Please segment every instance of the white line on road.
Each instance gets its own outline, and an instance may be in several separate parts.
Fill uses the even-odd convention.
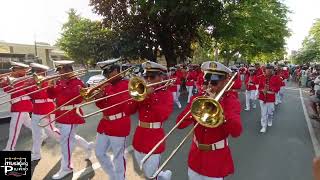
[[[306,107],[304,102],[301,88],[299,88],[300,96],[301,101],[304,113],[305,119],[306,120],[310,135],[314,150],[316,156],[319,156],[320,154],[320,150],[319,143],[315,135],[315,133],[311,124],[310,118],[309,118]]]
[[[74,173],[73,176],[72,180],[76,180],[90,173],[91,172],[96,170],[97,169],[101,168],[101,166],[99,162],[95,162],[97,163],[92,164],[92,166],[88,167]],[[133,148],[131,144],[130,146],[127,147],[125,151],[126,154],[131,152],[132,150],[133,152]]]

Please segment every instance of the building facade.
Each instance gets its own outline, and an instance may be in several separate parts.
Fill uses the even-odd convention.
[[[52,61],[57,60],[68,59],[63,51],[58,49],[57,47],[51,45],[46,43],[42,43],[38,42],[32,45],[30,44],[23,44],[11,43],[0,41],[0,68],[1,70],[5,70],[9,68],[10,66],[10,61],[15,61],[27,63],[35,62],[43,64],[51,67],[53,66]]]

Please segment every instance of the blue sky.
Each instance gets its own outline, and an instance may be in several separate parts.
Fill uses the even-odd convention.
[[[92,19],[98,19],[102,18],[92,12],[91,8],[88,4],[90,0],[1,0],[0,13],[1,20],[0,35],[0,39],[8,42],[33,44],[35,38],[39,41],[53,44],[59,36],[59,33],[62,25],[67,19],[66,11],[71,8],[75,8],[82,16]],[[292,50],[296,50],[301,46],[301,42],[308,33],[308,31],[316,18],[320,18],[320,0],[284,0],[292,12],[289,16],[291,20],[288,26],[292,32],[292,36],[287,39],[287,47],[289,53]]]

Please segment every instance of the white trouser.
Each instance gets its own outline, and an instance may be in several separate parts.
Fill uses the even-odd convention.
[[[20,132],[23,123],[27,128],[31,129],[31,119],[29,113],[30,112],[11,112],[11,119],[10,123],[9,136],[6,147],[4,150],[7,151],[14,151]]]
[[[54,115],[53,114],[48,117],[47,117],[40,121],[40,120],[44,115],[32,114],[32,136],[33,144],[32,151],[32,155],[36,157],[41,158],[41,154],[40,151],[42,142],[44,139],[42,138],[43,128],[38,125],[41,121],[49,122],[50,121],[54,119]],[[44,128],[45,133],[50,137],[54,138],[57,142],[58,141],[60,137],[60,133],[58,129],[56,127],[55,129],[54,123],[51,123],[50,125]]]
[[[192,168],[188,167],[188,174],[189,180],[223,180],[222,176],[221,178],[211,177],[206,176],[199,174],[191,169]]]
[[[264,103],[261,99],[260,101],[261,113],[261,126],[263,127],[267,127],[267,122],[272,122],[273,120],[274,103],[272,102],[268,102]]]
[[[177,85],[177,98],[181,97],[180,96],[180,91],[181,85]]]
[[[74,151],[75,143],[76,129],[78,125],[74,124],[58,124],[58,127],[60,131],[61,136],[60,137],[61,155],[62,153],[61,165],[60,170],[64,170],[66,171],[71,170],[73,169],[72,160],[72,158],[71,160],[73,149]],[[85,143],[89,146],[88,142],[85,141]]]
[[[250,109],[250,101],[251,99],[254,106],[255,106],[256,101],[255,103],[256,97],[256,90],[250,90],[249,92],[247,89],[245,93],[246,97],[246,109]]]
[[[33,156],[40,158],[41,158],[41,154],[40,151],[43,138],[40,138],[43,131],[42,132],[42,127],[38,126],[38,124],[42,121],[48,122],[53,120],[55,118],[55,114],[51,114],[50,117],[42,119],[40,122],[40,119],[45,115],[42,115],[32,114],[32,135],[33,143],[32,152]],[[45,126],[44,132],[50,137],[59,142],[61,137],[61,134],[59,129],[55,127],[55,122],[51,122],[46,128]],[[76,145],[83,149],[85,151],[89,150],[89,144],[85,139],[78,135],[75,135],[75,141]]]
[[[240,74],[240,77],[241,81],[245,81],[244,80],[245,75],[244,74]]]
[[[125,180],[126,162],[125,154],[126,142],[126,137],[122,137],[110,136],[103,134],[99,134],[98,132],[96,139],[96,144],[95,153],[98,160],[101,165],[102,169],[108,174],[110,179],[113,180]],[[107,153],[111,148],[112,152],[112,155]]]
[[[188,92],[188,96],[187,103],[189,103],[192,96],[193,86],[186,86],[187,92]]]
[[[173,99],[175,103],[176,103],[179,108],[181,108],[181,104],[177,96],[177,92],[172,92],[173,96]]]
[[[159,154],[154,154],[150,156],[148,160],[144,163],[143,168],[144,175],[147,177],[151,177],[156,171],[158,168],[160,164],[161,155]],[[141,161],[145,156],[146,154],[139,152],[135,150],[134,151],[135,158],[140,167],[140,163]],[[157,177],[156,180],[169,180],[172,178],[167,177],[165,173],[162,170]]]
[[[284,93],[284,86],[282,86],[279,91],[276,95],[276,100],[277,104],[282,102]]]

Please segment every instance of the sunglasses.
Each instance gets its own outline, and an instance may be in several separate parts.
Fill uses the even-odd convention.
[[[148,79],[153,80],[155,79],[157,75],[155,74],[149,74],[144,76],[143,75],[144,79]]]

